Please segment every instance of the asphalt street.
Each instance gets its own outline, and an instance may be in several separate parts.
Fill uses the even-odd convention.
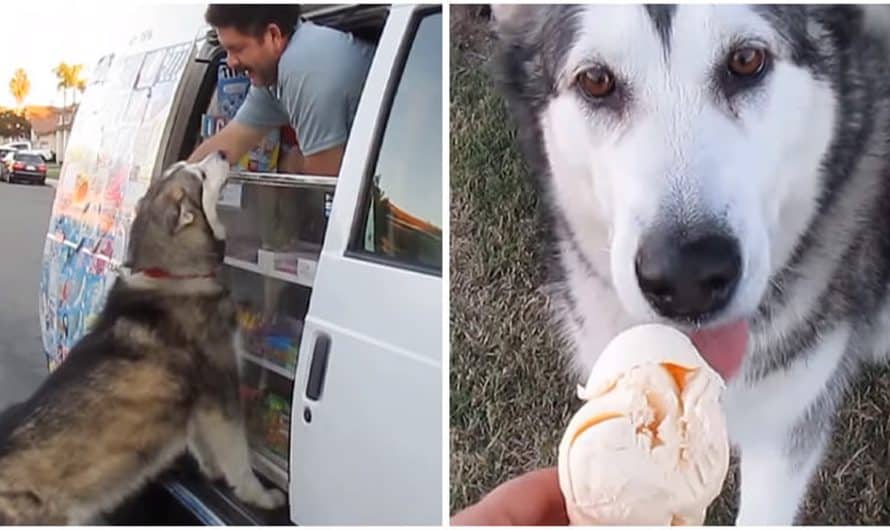
[[[38,314],[38,295],[42,254],[55,188],[51,186],[35,186],[0,182],[0,411],[12,403],[26,398],[48,374],[41,344]]]

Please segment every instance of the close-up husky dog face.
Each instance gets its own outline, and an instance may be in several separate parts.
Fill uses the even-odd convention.
[[[771,275],[786,261],[816,209],[823,184],[817,177],[832,135],[837,102],[832,88],[833,50],[844,37],[835,30],[831,20],[844,14],[806,6],[600,6],[494,6],[495,26],[507,46],[505,84],[515,99],[530,110],[549,171],[544,191],[559,208],[555,224],[567,232],[578,251],[577,268],[591,265],[611,281],[627,313],[641,320],[667,320],[681,326],[711,326],[750,317],[763,297]]]
[[[835,409],[861,365],[888,357],[890,246],[886,237],[890,138],[889,9],[885,6],[833,5],[493,5],[497,50],[493,63],[536,188],[548,275],[547,295],[576,378],[585,381],[599,353],[621,330],[646,322],[664,322],[688,334],[703,358],[728,381],[723,403],[730,435],[742,454],[739,521],[790,524],[822,456]]]

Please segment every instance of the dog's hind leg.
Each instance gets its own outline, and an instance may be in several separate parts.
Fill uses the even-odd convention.
[[[63,525],[73,523],[66,516],[56,513],[41,500],[39,496],[30,491],[15,490],[11,491],[5,490],[0,490],[0,526],[23,525]]]
[[[243,420],[240,414],[231,414],[218,405],[209,403],[198,407],[192,420],[202,445],[200,459],[204,459],[205,465],[218,468],[239,499],[265,509],[272,509],[283,505],[287,499],[280,491],[263,487],[251,468],[249,450]]]

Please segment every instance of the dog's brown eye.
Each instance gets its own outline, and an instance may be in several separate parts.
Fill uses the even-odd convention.
[[[602,98],[607,96],[613,92],[615,87],[615,81],[613,76],[608,69],[600,67],[596,67],[580,73],[577,78],[577,82],[582,91],[588,96],[594,98]]]
[[[748,47],[735,50],[730,55],[728,63],[728,68],[734,75],[742,77],[749,77],[757,75],[762,72],[766,62],[766,52],[760,48]]]

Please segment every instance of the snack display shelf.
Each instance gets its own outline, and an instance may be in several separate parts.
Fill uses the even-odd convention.
[[[266,263],[262,261],[257,263],[230,256],[225,256],[224,263],[228,266],[257,274],[266,277],[311,288],[314,282],[315,272],[317,265],[317,260],[306,258],[300,258],[294,271],[290,272],[276,269],[273,264]]]
[[[270,319],[264,318],[245,306],[239,306],[237,316],[241,330],[242,346],[240,354],[242,360],[250,363],[253,367],[270,372],[288,381],[288,388],[292,385],[295,378],[296,365],[299,354],[299,343],[302,332],[302,321],[285,315],[278,315]]]
[[[274,362],[268,360],[245,351],[241,353],[243,359],[269,371],[273,372],[289,380],[294,380],[295,375],[292,369],[291,370]]]
[[[290,415],[290,407],[281,403],[285,396],[271,392],[264,396],[247,403],[247,429],[252,465],[259,473],[287,492],[289,467],[287,459],[289,434],[281,429],[289,429]]]

